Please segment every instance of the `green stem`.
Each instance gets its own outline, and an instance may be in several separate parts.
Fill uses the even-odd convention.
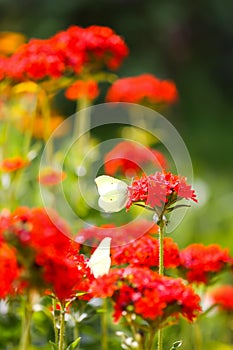
[[[33,312],[31,300],[30,289],[27,293],[26,298],[24,302],[24,308],[23,313],[24,311],[23,317],[21,335],[19,350],[27,350],[29,349],[30,341],[30,329],[32,316]]]
[[[74,130],[74,136],[77,138],[79,151],[81,150],[84,155],[88,147],[90,139],[90,131],[89,133],[90,125],[90,111],[86,109],[90,106],[90,100],[86,98],[82,98],[77,101],[77,105],[76,112]]]
[[[59,334],[58,345],[58,350],[64,350],[64,346],[65,330],[65,314],[66,312],[65,303],[61,302],[60,307],[60,320],[59,324],[60,328]]]
[[[107,350],[108,348],[108,331],[107,314],[107,298],[103,299],[103,311],[101,315],[101,320],[102,336],[101,340],[102,350]]]
[[[28,128],[25,132],[23,148],[23,153],[26,157],[29,151],[32,137],[34,124],[37,110],[37,104],[38,96],[36,96],[35,99],[35,106],[33,112],[31,114]]]
[[[159,329],[158,334],[158,340],[157,344],[158,350],[162,350],[163,348],[163,334],[162,329]]]
[[[56,298],[52,298],[53,310],[53,322],[54,332],[55,344],[59,345],[58,344],[58,334],[57,321],[56,310],[57,302]]]
[[[74,340],[78,338],[79,338],[79,326],[77,321],[76,320],[75,325],[73,331]]]
[[[195,350],[202,350],[202,338],[200,328],[198,322],[196,321],[193,326],[194,330],[194,342]]]
[[[163,212],[160,217],[158,222],[159,228],[159,275],[164,275],[164,248],[163,243],[165,231],[165,227],[166,223],[164,219],[163,218]],[[162,350],[163,348],[163,333],[162,329],[159,329],[158,332],[158,339],[157,348],[158,350]]]
[[[141,336],[137,330],[130,314],[129,313],[126,317],[126,320],[129,325],[131,329],[134,340],[138,343],[138,348],[136,349],[141,350],[145,350],[142,343]]]
[[[1,149],[2,147],[1,154],[1,160],[6,158],[7,157],[8,143],[10,139],[9,134],[11,126],[11,119],[8,115],[8,118],[2,122],[4,123],[3,126],[1,133]]]
[[[149,333],[149,337],[147,349],[150,350],[154,349],[153,348],[155,333],[153,329],[151,329]]]
[[[51,130],[51,115],[49,99],[45,91],[41,90],[41,96],[42,94],[41,103],[41,110],[44,121],[44,133],[43,138],[44,136],[44,142],[46,143],[50,136]],[[52,164],[53,148],[53,144],[52,139],[49,140],[51,141],[47,143],[45,148],[46,156],[48,164]]]
[[[159,221],[159,275],[164,275],[164,249],[163,244],[165,229],[165,221],[161,218]]]

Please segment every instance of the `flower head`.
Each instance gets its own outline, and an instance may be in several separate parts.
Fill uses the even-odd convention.
[[[7,158],[2,161],[0,165],[0,169],[4,172],[12,172],[16,171],[25,167],[29,164],[29,162],[23,158],[19,156],[14,156],[16,157]]]
[[[204,283],[208,283],[211,277],[215,277],[216,273],[227,267],[229,265],[231,265],[232,261],[228,249],[224,249],[216,244],[212,244],[208,246],[204,246],[203,244],[191,244],[180,252],[180,264],[181,269],[184,273],[189,282]]]
[[[90,79],[90,80],[85,81],[81,80],[78,80],[70,86],[69,86],[65,92],[65,96],[69,99],[71,100],[75,100],[85,98],[89,100],[94,100],[99,94],[99,90],[98,85],[95,81]]]
[[[103,68],[116,69],[120,66],[123,60],[128,54],[128,49],[122,38],[116,34],[113,30],[107,27],[97,26],[91,26],[86,28],[82,28],[77,26],[71,26],[67,30],[62,31],[47,39],[32,39],[23,45],[9,57],[4,61],[5,65],[4,70],[1,75],[1,61],[0,64],[0,76],[5,77],[5,76],[15,80],[23,80],[27,79],[39,81],[48,78],[58,78],[67,73],[79,74],[84,68],[88,68],[88,71],[96,71]]]
[[[36,80],[40,80],[48,77],[57,78],[61,76],[65,70],[64,54],[60,51],[52,44],[50,39],[31,39],[29,42],[21,46],[13,55],[8,58],[6,69],[6,76],[18,80],[23,80],[27,79]]]
[[[77,296],[79,292],[86,293],[88,292],[89,284],[93,278],[91,275],[90,270],[85,261],[83,255],[77,254],[77,252],[74,254],[63,254],[52,256],[47,255],[43,254],[37,258],[37,262],[43,269],[43,278],[47,285],[49,290],[55,294],[57,298],[61,301],[66,301],[71,299]]]
[[[115,265],[128,265],[140,267],[159,267],[159,244],[158,239],[146,233],[145,235],[126,245],[112,249],[112,264]],[[173,268],[179,265],[180,263],[178,245],[170,238],[164,238],[164,264],[165,268]]]
[[[170,317],[177,318],[181,315],[191,321],[193,320],[200,310],[199,300],[199,296],[195,294],[192,288],[184,285],[181,279],[176,279],[159,275],[155,272],[146,268],[130,267],[119,269],[112,269],[108,275],[99,278],[91,284],[91,291],[95,297],[111,297],[114,303],[114,318],[117,322],[124,312],[129,313],[135,313],[148,321],[157,321],[161,325]]]
[[[178,95],[176,87],[174,83],[170,81],[164,80],[160,80],[154,76],[150,74],[144,74],[134,77],[123,78],[114,82],[108,91],[106,98],[106,102],[125,102],[154,105],[167,104],[171,104],[177,101]]]
[[[217,304],[220,308],[224,310],[233,312],[233,297],[232,299],[233,291],[233,286],[231,285],[223,285],[213,289],[209,294],[213,304]]]
[[[1,278],[0,289],[0,298],[4,298],[10,294],[13,293],[14,289],[14,283],[16,280],[19,274],[19,267],[17,262],[16,253],[15,249],[9,246],[5,243],[0,243],[0,274]]]
[[[40,173],[38,179],[39,183],[46,186],[51,186],[56,185],[60,183],[65,180],[67,174],[62,171],[60,171],[50,168],[44,168]]]
[[[166,160],[162,153],[147,147],[144,147],[134,142],[128,141],[123,141],[113,148],[110,152],[106,154],[104,162],[104,166],[106,174],[113,176],[118,172],[126,176],[132,177],[139,173],[144,172],[143,167],[150,165],[156,166],[163,169],[166,167]]]
[[[177,201],[183,199],[190,199],[197,202],[195,191],[191,189],[191,186],[186,183],[186,178],[175,175],[171,173],[161,172],[157,172],[153,175],[145,176],[145,175],[138,179],[135,179],[132,183],[128,188],[128,201],[125,208],[129,209],[133,203],[141,202],[151,208],[161,208],[165,206],[168,208]]]
[[[76,242],[69,239],[70,229],[64,220],[58,216],[56,212],[52,211],[48,214],[45,209],[39,208],[30,209],[26,207],[19,207],[10,215],[10,219],[6,221],[0,220],[3,226],[3,239],[16,250],[15,256],[20,264],[21,268],[17,277],[19,285],[25,288],[36,288],[43,293],[46,290],[54,294],[62,301],[69,300],[74,297],[79,296],[78,292],[88,293],[89,284],[93,277],[83,255],[79,253],[80,245]]]

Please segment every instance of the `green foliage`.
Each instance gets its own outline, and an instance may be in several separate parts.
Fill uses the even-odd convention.
[[[79,347],[80,342],[81,338],[80,337],[78,338],[69,345],[66,349],[67,350],[77,350]]]

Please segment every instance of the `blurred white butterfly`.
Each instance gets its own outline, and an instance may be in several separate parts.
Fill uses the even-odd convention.
[[[107,175],[98,176],[95,180],[100,197],[98,203],[101,209],[102,209],[106,212],[112,213],[114,212],[118,212],[124,208],[126,204],[127,200],[128,186],[125,182]]]
[[[95,278],[108,274],[111,265],[110,250],[111,238],[109,237],[105,237],[98,246],[92,255],[91,255],[90,259],[87,264],[90,267],[91,271]]]

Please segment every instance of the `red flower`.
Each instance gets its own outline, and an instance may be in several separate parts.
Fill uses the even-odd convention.
[[[227,265],[233,263],[229,253],[228,249],[222,249],[218,244],[214,244],[207,246],[202,245],[204,244],[192,244],[187,247],[180,252],[181,269],[184,269],[185,275],[189,282],[194,282],[201,283],[199,282],[208,283],[210,278],[218,272],[227,267]]]
[[[116,35],[114,31],[108,27],[96,26],[93,25],[85,29],[86,39],[85,37],[86,48],[89,55],[89,60],[93,54],[95,59],[95,60],[100,62],[104,62],[108,68],[112,69],[116,69],[121,65],[122,61],[128,54],[128,49],[126,45],[120,36]]]
[[[94,100],[99,94],[98,84],[93,80],[89,79],[91,80],[84,81],[82,80],[78,80],[69,87],[67,89],[65,93],[66,97],[71,100],[75,100],[85,98],[90,100]]]
[[[134,180],[128,189],[128,201],[125,208],[129,209],[132,204],[136,202],[143,202],[147,206],[152,208],[159,207],[166,205],[167,208],[178,200],[183,199],[190,199],[197,202],[195,191],[191,189],[191,186],[186,183],[186,178],[175,175],[171,173],[162,172],[157,172],[153,175],[145,176],[145,175],[138,179]]]
[[[123,141],[113,148],[110,152],[106,154],[104,162],[104,166],[106,174],[112,176],[119,172],[125,175],[130,176],[134,176],[139,172],[146,172],[142,169],[147,165],[151,165],[156,166],[163,169],[166,167],[166,160],[164,156],[160,152],[147,147],[144,147],[134,142],[128,141]]]
[[[65,31],[57,33],[52,39],[52,42],[55,47],[61,49],[65,56],[67,66],[73,69],[77,73],[79,74],[84,65],[94,69],[98,67],[101,68],[101,65],[105,65],[111,69],[116,69],[121,65],[122,61],[128,54],[128,49],[121,37],[116,34],[113,30],[107,27],[97,26],[91,26],[86,28],[82,28],[77,26],[72,26]]]
[[[41,171],[39,176],[38,179],[39,183],[44,184],[42,185],[49,186],[56,185],[65,180],[67,174],[62,171],[58,171],[54,169],[50,168],[46,168]]]
[[[84,260],[84,256],[79,254],[80,246],[79,244],[69,239],[70,231],[66,223],[54,212],[50,211],[49,215],[43,208],[36,208],[30,209],[26,207],[19,207],[11,215],[7,225],[3,220],[4,228],[4,239],[17,249],[17,257],[21,267],[19,278],[18,276],[19,284],[24,286],[24,288],[36,288],[41,291],[49,290],[55,294],[60,300],[68,300],[75,296],[78,291],[87,292],[92,276],[89,268]]]
[[[110,270],[109,274],[99,278],[92,282],[90,289],[94,296],[99,297],[111,297],[114,303],[114,317],[117,322],[122,315],[122,311],[135,313],[148,321],[148,322],[157,320],[161,326],[168,317],[178,318],[181,313],[184,317],[191,321],[195,318],[201,309],[199,304],[200,300],[199,296],[195,294],[192,288],[184,285],[181,279],[176,279],[158,275],[157,273],[146,268],[128,267],[124,269],[114,269]]]
[[[112,260],[112,265],[116,264],[121,265],[128,264],[132,266],[145,267],[158,267],[159,263],[159,244],[158,239],[153,237],[146,233],[145,235],[128,244],[121,247],[118,247],[111,250]],[[178,266],[180,262],[179,257],[179,252],[177,244],[170,238],[164,238],[164,264],[165,268],[173,268]]]
[[[28,43],[23,45],[10,57],[0,62],[0,78],[8,77],[12,79],[19,80],[29,79],[34,80],[41,80],[48,77],[55,78],[60,78],[65,72],[79,74],[84,67],[94,71],[101,69],[106,66],[111,69],[115,69],[119,67],[122,61],[128,54],[128,48],[124,42],[114,31],[107,27],[93,26],[86,28],[82,28],[77,26],[73,26],[64,31],[60,32],[48,39],[31,39]]]
[[[213,304],[216,304],[220,306],[220,308],[221,308],[228,311],[233,311],[233,297],[232,299],[233,293],[233,286],[229,285],[223,285],[221,286],[216,288],[210,292],[210,296],[212,300]]]
[[[2,161],[0,165],[0,169],[5,172],[13,172],[18,170],[22,168],[27,166],[29,163],[29,162],[21,157],[17,156],[15,157],[7,158]]]
[[[89,287],[89,283],[93,278],[91,275],[90,270],[85,261],[83,255],[74,255],[64,254],[66,255],[49,256],[43,255],[37,260],[39,264],[43,267],[44,273],[43,275],[44,279],[48,284],[50,289],[56,296],[60,301],[65,301],[70,299],[76,296],[78,292],[87,292]],[[88,294],[85,298],[89,298]]]
[[[150,74],[143,74],[137,77],[133,77],[123,78],[115,81],[108,91],[106,98],[106,102],[125,102],[147,104],[171,104],[177,101],[178,95],[176,87],[173,82],[164,80],[160,80],[154,76]]]
[[[52,44],[50,39],[43,40],[41,39],[32,39],[26,44],[20,47],[8,60],[6,70],[6,75],[11,78],[18,80],[22,80],[28,78],[34,80],[38,80],[43,79],[47,77],[57,78],[61,76],[65,70],[64,53],[60,51]]]
[[[11,235],[14,235],[20,245],[29,246],[37,251],[43,250],[44,251],[50,251],[59,254],[59,250],[64,251],[69,245],[69,238],[68,238],[71,234],[70,230],[68,226],[63,219],[58,216],[56,212],[50,210],[49,216],[45,209],[41,208],[36,208],[30,209],[26,207],[19,207],[12,213],[11,218],[11,225],[9,229]]]
[[[19,274],[19,268],[17,263],[16,254],[15,250],[7,245],[6,243],[0,243],[0,274],[1,278],[0,289],[0,298],[5,298],[14,291],[13,285]]]
[[[0,57],[0,80],[4,79],[5,75],[5,69],[7,62],[7,58],[5,57]]]
[[[9,228],[11,221],[11,214],[9,210],[7,209],[3,209],[0,213],[0,244],[4,239],[4,237],[3,236],[5,231]]]

